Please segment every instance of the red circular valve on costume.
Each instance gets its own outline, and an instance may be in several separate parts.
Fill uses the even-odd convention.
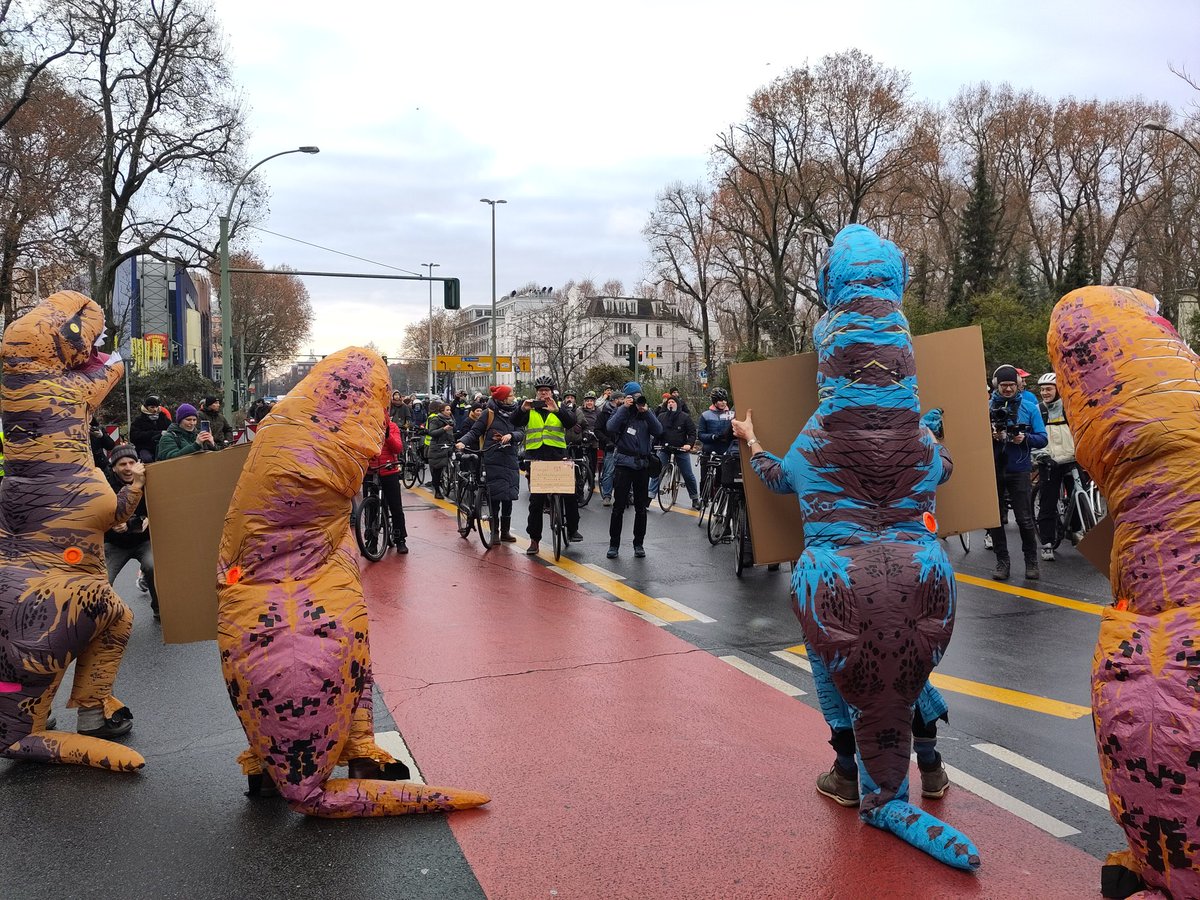
[[[937,533],[938,527],[936,519],[930,512],[924,512],[922,518],[923,524],[930,533],[935,534]]]
[[[1121,611],[1126,611],[1128,608],[1129,602],[1127,598],[1119,598],[1114,605],[1116,610]]]
[[[70,547],[63,551],[62,557],[65,562],[72,565],[77,564],[83,560],[83,553],[81,549],[77,547]]]
[[[242,571],[240,566],[234,565],[228,569],[226,576],[226,581],[227,585],[233,585],[239,582],[242,575]]]

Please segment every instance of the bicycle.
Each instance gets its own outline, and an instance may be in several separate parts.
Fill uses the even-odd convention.
[[[718,492],[720,468],[726,455],[713,452],[701,455],[703,475],[700,487],[698,527],[704,528],[706,514],[711,522],[714,501]]]
[[[421,454],[420,443],[420,434],[414,429],[404,433],[404,454],[402,464],[402,480],[405,487],[411,489],[419,483],[424,484],[425,476],[425,463]]]
[[[455,481],[453,491],[458,532],[465,541],[473,530],[477,531],[485,551],[491,548],[495,542],[492,531],[493,513],[490,495],[486,482],[481,452],[465,448],[454,452]]]
[[[1107,513],[1106,504],[1095,483],[1078,464],[1072,464],[1064,473],[1060,490],[1056,501],[1055,534],[1052,546],[1056,550],[1065,536],[1074,547]],[[1048,462],[1039,462],[1039,478],[1048,477]],[[1039,490],[1036,495],[1039,509],[1034,509],[1035,522],[1040,509],[1041,494]]]
[[[655,454],[666,449],[668,458],[660,473],[657,495],[657,501],[663,512],[668,512],[676,504],[681,483],[681,474],[676,458],[676,453],[681,452],[680,448],[663,446],[654,448]]]
[[[391,542],[392,530],[388,505],[383,501],[381,481],[378,472],[369,472],[364,479],[362,490],[363,498],[352,511],[352,523],[356,541],[362,555],[372,562],[381,560]]]
[[[572,456],[575,466],[575,489],[576,501],[579,508],[585,507],[590,501],[595,490],[594,479],[590,462],[585,454],[585,449],[582,444],[572,444]]]

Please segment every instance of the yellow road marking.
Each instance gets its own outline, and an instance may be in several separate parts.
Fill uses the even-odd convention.
[[[1018,587],[1000,583],[992,579],[986,579],[959,573],[955,573],[956,580],[962,583],[993,590],[1086,613],[1099,616],[1103,614],[1104,605],[1095,604],[1063,597],[1023,587]]]
[[[1091,708],[1040,696],[934,672],[930,677],[930,681],[935,687],[948,692],[962,694],[998,703],[1067,719],[1078,719],[1091,714]],[[785,649],[791,653],[807,658],[807,648],[802,644]]]
[[[555,562],[551,549],[544,545],[537,556],[615,597],[667,622],[697,621],[694,617],[646,595],[595,569],[572,560],[563,555]],[[449,514],[456,515],[456,506],[452,502],[435,500],[428,489],[421,486],[409,490],[420,495],[424,499],[440,507]],[[524,550],[530,543],[528,539],[518,537],[516,545]]]

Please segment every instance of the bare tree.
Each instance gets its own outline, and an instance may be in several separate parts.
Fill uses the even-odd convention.
[[[69,54],[76,48],[79,38],[68,10],[61,9],[59,3],[40,3],[31,11],[30,4],[15,0],[0,0],[0,130],[4,129],[20,109],[32,99],[36,83],[56,62]]]
[[[458,327],[465,321],[465,312],[438,310],[433,314],[433,338],[435,355],[460,355],[460,343]],[[429,318],[425,317],[409,325],[405,329],[400,355],[403,359],[427,362],[429,351]]]
[[[551,302],[522,312],[518,324],[518,346],[530,350],[535,368],[546,367],[561,391],[567,388],[600,358],[611,335],[610,326],[606,319],[588,315],[589,298],[576,293],[573,298],[561,290],[553,296]]]
[[[74,78],[102,122],[102,153],[99,160],[100,200],[100,252],[96,298],[111,313],[111,295],[117,267],[127,259],[144,253],[164,258],[163,242],[171,242],[173,258],[186,253],[194,260],[213,256],[216,214],[242,166],[243,114],[226,64],[224,44],[211,10],[195,0],[63,0],[63,13],[81,31],[85,52]]]
[[[260,380],[266,370],[294,360],[302,345],[310,336],[313,314],[309,295],[303,281],[295,275],[259,275],[234,273],[231,277],[234,333],[238,338],[234,345],[235,371],[245,371],[248,384]],[[231,268],[263,270],[263,262],[249,252],[238,252],[231,257]],[[244,342],[247,368],[242,368],[240,353]]]

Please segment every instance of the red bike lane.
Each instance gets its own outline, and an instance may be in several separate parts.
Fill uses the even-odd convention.
[[[412,511],[408,554],[365,567],[363,581],[371,613],[374,673],[392,714],[427,781],[485,791],[493,798],[487,807],[450,816],[451,828],[488,897],[664,898],[733,897],[1052,898],[1098,896],[1099,861],[958,786],[928,808],[975,840],[984,863],[976,874],[951,870],[815,793],[814,778],[832,762],[827,729],[819,712],[740,672],[714,656],[604,600],[509,546],[484,553],[477,540],[461,541],[442,511]]]

